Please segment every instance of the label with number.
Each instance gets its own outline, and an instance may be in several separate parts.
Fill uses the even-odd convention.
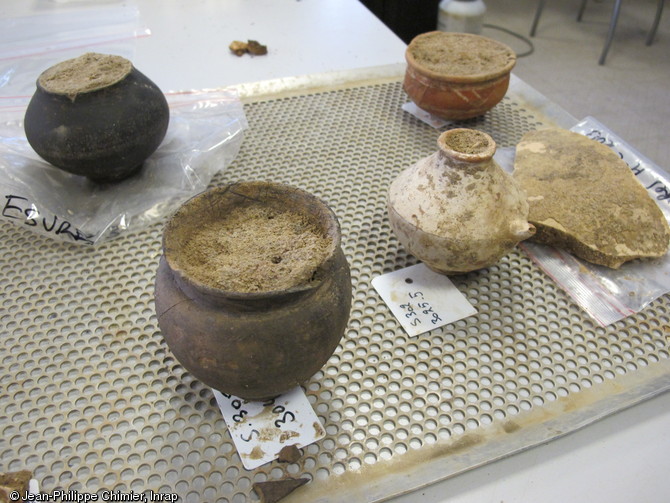
[[[476,314],[476,310],[446,276],[433,272],[423,264],[418,264],[413,266],[377,277],[372,280],[373,286],[398,320],[408,334],[412,337],[433,329]]]
[[[301,387],[297,387],[292,390],[275,398],[264,401],[248,401],[213,389],[214,395],[225,420],[244,467],[248,470],[254,469],[277,458],[282,448],[293,445],[302,448],[324,437],[325,431]]]

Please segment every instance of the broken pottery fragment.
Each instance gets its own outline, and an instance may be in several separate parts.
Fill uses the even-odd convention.
[[[280,451],[277,460],[281,463],[294,463],[298,461],[301,457],[302,453],[299,448],[294,444],[284,446]]]
[[[527,193],[530,206],[529,221],[538,228],[533,241],[565,249],[586,261],[617,269],[625,262],[639,258],[661,257],[667,252],[670,238],[670,230],[666,219],[657,204],[638,181],[626,163],[610,148],[580,134],[556,128],[529,132],[523,137],[516,150],[514,177]]]
[[[16,501],[19,499],[14,497],[17,493],[23,495],[27,493],[29,489],[29,483],[32,477],[32,472],[28,470],[23,470],[15,472],[0,473],[0,502],[4,503],[5,502]]]
[[[309,479],[305,478],[288,478],[284,479],[262,482],[257,482],[253,484],[253,488],[257,495],[259,496],[261,503],[276,503],[303,485],[309,482]]]

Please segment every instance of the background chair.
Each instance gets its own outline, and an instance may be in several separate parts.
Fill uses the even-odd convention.
[[[600,65],[604,64],[612,41],[620,12],[621,4],[621,0],[615,0],[607,36],[604,47],[599,60]],[[646,46],[651,45],[656,34],[663,9],[664,4],[664,0],[658,0],[657,7],[653,23],[646,40]],[[538,5],[530,32],[532,38],[535,34],[539,20],[545,5],[546,0],[540,0]],[[581,21],[588,0],[582,0],[577,17],[577,21]]]

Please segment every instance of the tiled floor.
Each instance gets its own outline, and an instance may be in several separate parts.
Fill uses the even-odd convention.
[[[531,39],[535,50],[527,57],[520,58],[514,72],[525,81],[576,117],[594,116],[661,167],[670,173],[670,8],[666,5],[656,38],[651,46],[645,46],[647,33],[651,26],[657,4],[656,0],[624,0],[614,38],[604,67],[597,64],[604,45],[614,0],[589,0],[581,23],[575,20],[581,0],[551,0],[546,3],[535,37]],[[538,0],[487,0],[486,23],[503,27],[528,37]],[[503,41],[520,53],[526,50],[524,42],[497,30],[486,28],[482,34]]]

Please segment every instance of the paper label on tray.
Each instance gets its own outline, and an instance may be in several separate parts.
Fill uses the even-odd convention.
[[[373,286],[387,305],[408,334],[412,337],[436,328],[476,314],[476,310],[453,284],[447,276],[433,272],[423,264],[418,264],[413,266],[376,277],[372,281]]]
[[[298,386],[292,390],[275,398],[264,401],[250,401],[213,390],[214,395],[225,420],[244,467],[248,470],[254,469],[277,458],[282,448],[293,445],[302,448],[324,437],[325,431],[301,387]]]
[[[450,123],[447,121],[431,114],[428,112],[418,107],[414,102],[410,101],[403,104],[401,108],[423,122],[427,124],[436,129],[441,128]]]

